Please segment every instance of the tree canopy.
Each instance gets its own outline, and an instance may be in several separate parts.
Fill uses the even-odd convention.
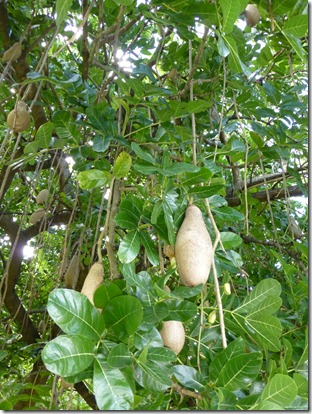
[[[245,0],[32,0],[28,2],[0,0],[1,113],[0,134],[0,200],[1,338],[0,361],[1,383],[0,408],[6,410],[180,410],[307,410],[308,282],[307,200],[308,190],[308,135],[307,2],[300,0],[255,0],[253,7]],[[199,207],[212,242],[210,275],[206,284],[182,285],[173,248],[188,205]],[[182,350],[164,345],[163,326],[183,330]],[[96,263],[103,282],[88,296],[85,281]]]

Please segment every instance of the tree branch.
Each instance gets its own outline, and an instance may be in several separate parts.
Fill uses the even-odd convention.
[[[290,197],[300,196],[304,195],[302,190],[296,185],[292,186],[285,188],[278,188],[267,190],[271,201],[275,200],[284,199]],[[236,196],[232,196],[232,190],[229,190],[225,198],[227,201],[229,206],[233,207],[241,205],[241,201],[240,197]],[[267,202],[267,193],[264,189],[264,191],[260,191],[256,193],[251,193],[251,197],[261,202]]]

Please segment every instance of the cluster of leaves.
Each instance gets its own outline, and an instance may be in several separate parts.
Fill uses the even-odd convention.
[[[4,51],[14,41],[22,40],[23,53],[19,61],[4,65],[0,83],[0,97],[6,114],[13,108],[18,94],[24,97],[32,112],[34,125],[17,138],[8,132],[3,112],[0,128],[0,239],[3,300],[1,337],[7,349],[0,352],[0,372],[5,381],[1,408],[12,409],[22,401],[39,409],[56,408],[53,375],[61,376],[74,385],[83,383],[95,396],[98,409],[128,409],[291,410],[307,408],[307,332],[308,304],[306,220],[305,208],[290,198],[293,194],[307,195],[307,6],[300,0],[256,0],[262,18],[255,28],[245,27],[243,11],[249,0],[173,0],[165,1],[102,0],[95,2],[72,0],[39,0],[26,5],[14,0],[0,6],[0,33]],[[215,223],[204,213],[206,225],[214,242],[216,224],[221,238],[215,252],[215,264],[220,284],[228,347],[222,347],[216,295],[212,274],[207,285],[190,288],[181,285],[174,263],[162,254],[164,245],[173,245],[190,197],[205,212],[207,200]],[[109,236],[102,250],[106,281],[95,293],[93,306],[81,293],[65,288],[60,263],[79,251],[83,276],[96,258],[95,248],[101,228],[108,224]],[[179,355],[164,347],[159,332],[163,321],[176,320],[183,322],[188,339]],[[45,187],[51,191],[47,217],[38,225],[30,226],[27,218],[37,207],[34,196]],[[294,215],[303,235],[296,239],[289,229],[289,216]],[[35,248],[35,258],[23,259],[22,248],[28,243]],[[39,341],[43,343],[42,359],[51,374],[37,375],[41,358]],[[50,316],[50,321],[40,336],[36,327]],[[13,291],[17,308],[5,301]],[[52,321],[63,331],[59,336]],[[231,294],[222,286],[231,284]],[[27,322],[34,335],[27,334]],[[119,55],[126,59],[126,68]]]
[[[155,398],[159,392],[163,392],[178,383],[190,390],[199,399],[197,407],[201,409],[243,409],[266,410],[292,409],[292,404],[297,396],[295,407],[300,407],[307,395],[307,380],[300,373],[307,354],[307,342],[305,346],[305,352],[296,363],[294,378],[287,375],[287,365],[292,361],[292,350],[290,342],[285,339],[281,342],[282,325],[277,317],[273,315],[281,306],[281,285],[272,278],[260,282],[244,301],[227,313],[227,327],[232,336],[232,340],[226,349],[217,351],[220,346],[216,326],[207,326],[202,332],[200,328],[200,318],[195,318],[198,306],[193,302],[203,285],[193,288],[179,287],[169,294],[159,284],[159,278],[154,284],[147,271],[136,274],[128,265],[124,267],[126,280],[106,283],[98,288],[94,296],[95,307],[80,293],[65,289],[56,289],[49,295],[48,308],[50,316],[62,329],[64,333],[48,343],[43,350],[42,357],[45,364],[50,371],[65,378],[69,382],[75,383],[84,380],[93,379],[92,386],[99,410],[120,410],[141,409],[147,406],[143,398],[147,392]],[[179,320],[186,323],[189,333],[189,339],[179,357],[170,349],[163,347],[161,336],[156,328],[163,320]],[[263,348],[267,353],[281,351],[280,367],[263,372]],[[164,394],[163,401],[157,400],[159,409],[164,402],[170,404]],[[195,355],[198,351],[202,357],[199,365]]]

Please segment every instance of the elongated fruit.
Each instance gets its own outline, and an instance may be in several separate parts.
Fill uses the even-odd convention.
[[[255,26],[256,26],[260,19],[260,14],[258,8],[253,4],[248,4],[244,12],[246,20],[247,25],[252,27]]]
[[[178,270],[182,283],[187,286],[195,286],[199,284],[204,283],[208,280],[213,256],[213,251],[211,239],[206,227],[201,211],[198,207],[191,205],[186,209],[185,218],[177,234],[175,248],[175,256]]]
[[[93,298],[94,294],[95,291],[100,284],[103,283],[104,279],[104,269],[102,263],[97,262],[92,265],[82,287],[81,292],[83,294],[89,299],[92,304],[94,304]]]
[[[66,288],[75,289],[78,280],[80,267],[80,263],[79,258],[77,254],[75,254],[72,258],[66,271],[64,276]]]
[[[164,321],[163,326],[160,332],[164,345],[168,347],[178,354],[182,349],[184,345],[185,341],[185,331],[182,322],[173,320],[168,321]]]

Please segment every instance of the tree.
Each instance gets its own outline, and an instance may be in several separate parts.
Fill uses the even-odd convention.
[[[302,1],[255,1],[260,16],[251,25],[246,0],[191,1],[75,0],[36,0],[26,3],[0,1],[0,32],[2,49],[0,151],[1,338],[2,409],[117,409],[160,410],[177,409],[232,410],[307,409],[307,320],[308,308],[307,261],[307,206],[294,197],[307,197],[308,163],[307,98],[307,4]],[[183,287],[175,261],[173,247],[188,204],[199,206],[214,246],[211,272],[207,284]],[[164,346],[160,332],[164,323],[172,320],[181,322],[187,338],[179,354]],[[104,266],[104,281],[89,299],[80,292],[91,267],[96,263]]]

